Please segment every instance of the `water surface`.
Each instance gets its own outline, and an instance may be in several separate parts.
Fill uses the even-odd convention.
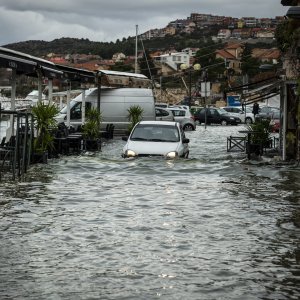
[[[197,131],[186,133],[190,140],[190,158],[171,161],[149,158],[133,160],[121,159],[121,149],[125,143],[118,138],[103,144],[102,151],[94,155],[89,153],[79,156],[67,156],[51,161],[46,165],[35,165],[21,182],[1,182],[0,187],[0,299],[264,299],[300,299],[300,253],[299,166],[276,164],[268,158],[248,162],[243,153],[226,153],[226,137],[243,128],[239,126],[198,126]]]

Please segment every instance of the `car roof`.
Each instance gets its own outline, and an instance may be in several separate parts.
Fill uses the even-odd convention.
[[[191,114],[190,110],[188,109],[181,108],[175,107],[168,107],[167,109],[170,111],[183,111],[188,113],[186,114]]]
[[[140,121],[139,124],[144,125],[169,125],[176,126],[177,123],[178,125],[178,122],[168,121]]]

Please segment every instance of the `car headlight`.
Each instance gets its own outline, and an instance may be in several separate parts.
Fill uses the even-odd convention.
[[[135,151],[130,150],[126,150],[125,155],[123,156],[128,157],[134,157],[138,155],[134,152]]]
[[[231,120],[235,120],[235,118],[234,117],[230,117]]]
[[[166,158],[173,159],[177,157],[178,157],[178,153],[176,151],[172,151],[166,154]]]

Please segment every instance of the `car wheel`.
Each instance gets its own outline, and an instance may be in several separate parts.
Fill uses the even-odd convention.
[[[227,125],[227,121],[226,120],[222,120],[221,123],[222,126],[226,126]]]
[[[186,131],[190,131],[194,130],[194,128],[192,124],[186,124],[185,126],[184,124],[183,130]]]
[[[251,118],[247,117],[245,120],[245,124],[250,125],[248,124],[252,124],[252,122],[253,122]]]

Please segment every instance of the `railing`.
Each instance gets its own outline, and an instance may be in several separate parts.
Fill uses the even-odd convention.
[[[16,177],[20,177],[27,172],[30,161],[32,151],[33,135],[33,119],[31,113],[23,113],[15,111],[5,111],[5,115],[9,116],[9,121],[1,122],[0,139],[1,142],[0,147],[0,181],[5,178],[16,179]],[[3,112],[0,105],[0,121]]]

